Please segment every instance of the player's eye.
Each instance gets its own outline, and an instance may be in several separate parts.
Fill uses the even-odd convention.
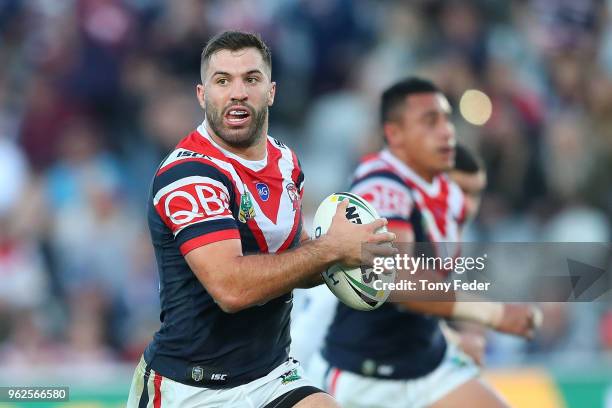
[[[226,85],[230,82],[226,79],[228,78],[219,78],[216,82],[218,83],[216,84],[222,85]]]
[[[248,83],[253,84],[258,82],[260,80],[256,77],[248,77],[247,80]]]
[[[435,127],[437,122],[438,117],[437,116],[432,114],[433,115],[428,115],[424,118],[424,122],[426,126],[431,127]]]

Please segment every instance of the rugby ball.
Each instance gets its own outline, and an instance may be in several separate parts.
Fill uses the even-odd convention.
[[[381,290],[381,284],[374,285],[377,280],[387,283],[392,283],[395,279],[395,273],[375,274],[372,269],[364,266],[358,267],[350,267],[339,263],[332,266],[322,273],[326,285],[337,298],[346,305],[354,309],[365,311],[373,310],[381,306],[389,296],[389,290]],[[324,199],[318,208],[313,219],[312,236],[316,239],[327,233],[330,226],[338,204],[345,199],[349,199],[349,204],[346,210],[346,217],[351,223],[364,224],[370,223],[379,218],[377,212],[366,200],[359,196],[351,193],[342,192],[332,194]],[[377,232],[386,232],[386,227],[381,227]]]

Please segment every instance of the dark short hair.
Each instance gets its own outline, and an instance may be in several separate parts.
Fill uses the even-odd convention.
[[[435,93],[440,92],[439,88],[435,86],[432,82],[426,79],[415,77],[409,77],[394,84],[383,92],[381,100],[380,115],[380,119],[382,124],[395,119],[395,115],[397,108],[403,105],[406,101],[406,97],[413,94],[426,93]]]
[[[258,50],[267,66],[271,71],[271,52],[269,48],[261,38],[259,34],[239,31],[225,31],[216,35],[209,40],[205,46],[201,54],[201,73],[202,81],[204,78],[204,72],[209,61],[213,54],[221,50],[226,50],[235,51],[247,48],[254,48]]]

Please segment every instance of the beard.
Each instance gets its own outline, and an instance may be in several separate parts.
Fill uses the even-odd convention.
[[[237,148],[246,148],[254,145],[263,137],[262,130],[268,114],[268,109],[265,107],[258,111],[252,106],[245,103],[238,104],[234,103],[230,106],[242,105],[249,110],[251,115],[251,120],[249,125],[245,128],[233,129],[228,127],[223,123],[224,113],[227,108],[221,110],[217,109],[211,104],[207,102],[205,106],[206,112],[206,118],[209,125],[215,134],[220,138],[228,145]]]

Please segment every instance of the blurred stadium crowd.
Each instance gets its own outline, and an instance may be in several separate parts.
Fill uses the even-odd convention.
[[[195,99],[201,48],[212,34],[229,27],[260,32],[273,51],[273,75],[278,85],[277,99],[271,110],[271,134],[296,149],[306,172],[306,211],[310,213],[325,195],[347,187],[347,178],[360,155],[381,147],[377,101],[381,90],[404,75],[418,73],[437,81],[455,106],[466,89],[482,89],[493,100],[492,118],[483,126],[471,125],[455,110],[458,139],[482,155],[488,171],[489,182],[480,213],[468,232],[468,239],[498,241],[611,241],[612,203],[612,1],[589,0],[443,1],[338,0],[178,1],[147,0],[1,0],[0,5],[0,366],[6,368],[48,363],[95,364],[135,360],[159,325],[156,265],[149,240],[144,209],[149,182],[161,158],[203,118]],[[493,338],[488,355],[491,362],[550,361],[554,353],[596,360],[612,348],[612,306],[602,303],[544,305],[548,319],[538,339],[531,344]]]

